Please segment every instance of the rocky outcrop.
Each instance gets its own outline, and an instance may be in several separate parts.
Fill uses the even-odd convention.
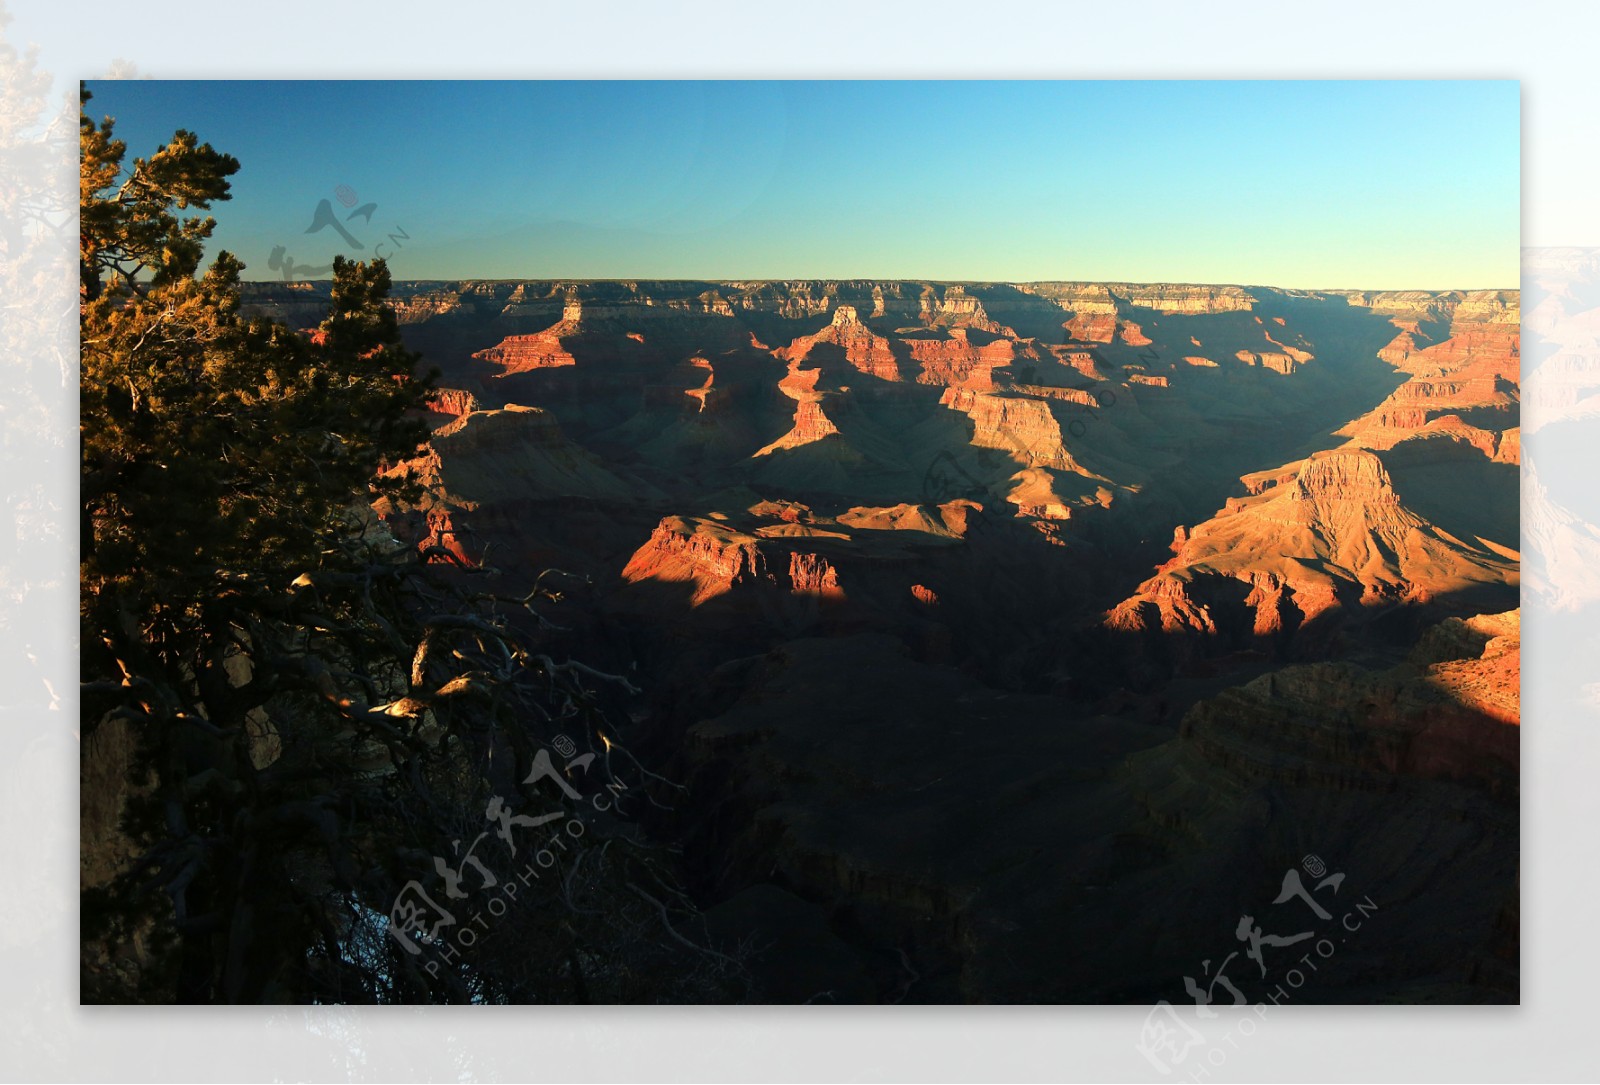
[[[1076,503],[1058,492],[1055,477],[1047,470],[1037,467],[1030,467],[1012,477],[1013,487],[1006,497],[1007,501],[1016,506],[1018,516],[1048,520],[1068,520],[1071,515],[1071,506]]]
[[[963,286],[956,284],[945,288],[942,297],[937,296],[933,287],[925,290],[921,299],[921,315],[924,322],[930,325],[953,328],[971,328],[995,334],[1014,334],[989,318],[981,302],[977,297],[967,293]]]
[[[1452,314],[1455,321],[1470,323],[1507,325],[1521,327],[1520,293],[1516,291],[1484,290],[1464,293]]]
[[[1115,337],[1118,321],[1117,303],[1106,287],[1100,284],[1028,284],[1021,288],[1048,298],[1072,315],[1062,325],[1067,340],[1083,343],[1110,343]]]
[[[1407,776],[1480,783],[1495,795],[1515,792],[1519,759],[1519,611],[1450,620],[1428,632],[1405,664],[1380,672],[1347,663],[1323,663],[1279,669],[1195,706],[1183,719],[1183,736],[1208,760],[1237,775],[1256,781],[1319,786],[1342,790],[1392,790]]]
[[[1407,380],[1374,409],[1338,432],[1358,445],[1379,449],[1390,448],[1452,415],[1457,425],[1470,425],[1492,435],[1477,444],[1486,456],[1494,457],[1505,430],[1518,428],[1520,365],[1519,307],[1514,296],[1488,291],[1469,294],[1449,307],[1453,317],[1446,337],[1434,342],[1403,317],[1395,318],[1400,331],[1378,356],[1409,375]]]
[[[1081,313],[1075,315],[1063,324],[1067,337],[1075,342],[1092,343],[1111,343],[1115,338],[1119,327],[1119,323],[1115,314]]]
[[[843,594],[839,587],[837,570],[824,558],[816,554],[795,552],[790,554],[789,578],[791,590],[800,593],[839,597]]]
[[[459,312],[463,307],[463,296],[460,292],[447,289],[438,289],[392,298],[390,305],[401,325],[421,323],[430,319]]]
[[[983,390],[995,388],[991,374],[994,369],[1009,366],[1019,357],[1017,344],[1013,339],[997,338],[982,346],[976,346],[969,340],[965,328],[952,329],[948,338],[933,339],[923,338],[900,340],[921,370],[916,379],[919,383],[946,386],[960,386]]]
[[[637,550],[622,571],[622,578],[629,582],[648,580],[691,583],[694,589],[690,605],[697,605],[738,585],[752,581],[773,581],[774,577],[757,538],[712,520],[672,516],[663,519],[645,544]]]
[[[684,393],[695,405],[695,413],[704,413],[713,400],[715,380],[715,371],[711,362],[703,357],[695,356],[689,360],[689,364],[696,369],[704,371],[704,383],[696,387],[685,389]]]
[[[1092,391],[1082,388],[1012,383],[1008,390],[1026,396],[1042,399],[1054,400],[1078,406],[1086,410],[1092,410],[1102,406],[1101,402]],[[951,397],[953,402],[962,397]]]
[[[1050,348],[1050,353],[1059,363],[1076,371],[1080,376],[1093,381],[1103,381],[1108,379],[1103,367],[1104,359],[1092,348],[1086,348],[1076,344]]]
[[[796,363],[806,360],[821,343],[839,347],[847,363],[856,370],[887,381],[901,380],[898,363],[888,341],[872,332],[860,319],[856,309],[849,305],[841,305],[834,312],[830,325],[814,335],[797,338],[785,349],[775,352],[782,359]]]
[[[453,417],[457,417],[471,413],[480,409],[480,404],[473,393],[461,389],[451,388],[439,388],[427,401],[427,409],[434,413]]]
[[[1260,353],[1241,349],[1234,356],[1245,365],[1258,366],[1271,371],[1286,375],[1292,374],[1299,363],[1289,354],[1276,352]]]
[[[1256,302],[1255,297],[1242,287],[1177,284],[1155,284],[1042,282],[1026,284],[1021,288],[1054,301],[1064,308],[1079,314],[1115,314],[1117,304],[1155,310],[1162,313],[1201,315],[1252,310]]]
[[[834,393],[826,393],[816,390],[822,374],[818,369],[804,370],[798,368],[799,362],[791,362],[788,375],[778,383],[783,394],[796,401],[794,421],[790,430],[755,453],[756,457],[766,456],[782,449],[790,449],[821,441],[840,432],[838,428],[824,411],[823,400]]]
[[[1153,342],[1144,332],[1139,324],[1128,320],[1119,322],[1117,330],[1117,336],[1125,345],[1137,347],[1148,346]]]
[[[1254,495],[1230,500],[1218,516],[1190,530],[1175,556],[1129,598],[1106,614],[1107,627],[1124,633],[1176,635],[1188,642],[1186,650],[1214,654],[1246,647],[1282,648],[1281,636],[1337,608],[1421,602],[1496,585],[1514,586],[1518,575],[1515,557],[1484,543],[1458,540],[1401,504],[1386,466],[1376,454],[1353,447],[1316,454],[1300,463],[1293,475],[1266,473],[1254,477]]]
[[[495,376],[505,376],[534,370],[576,365],[576,359],[561,345],[562,336],[573,334],[577,329],[573,326],[558,324],[550,329],[534,334],[506,336],[496,346],[472,353],[472,357],[498,366],[501,370]]]
[[[1328,291],[1329,296],[1344,297],[1352,307],[1367,308],[1376,313],[1409,321],[1447,321],[1462,295],[1458,292],[1435,293],[1424,291]]]
[[[1202,286],[1162,284],[1114,286],[1110,289],[1130,305],[1166,313],[1196,315],[1252,311],[1256,299],[1244,288],[1233,286]]]
[[[1493,443],[1490,454],[1494,462],[1521,465],[1521,430],[1518,426],[1499,432],[1497,442]],[[1480,451],[1485,447],[1479,444]]]
[[[958,538],[967,532],[969,514],[980,506],[971,500],[958,499],[938,505],[903,503],[887,507],[854,507],[837,516],[836,521],[839,525],[860,531],[913,531],[937,537]]]
[[[977,447],[1003,450],[1019,463],[1029,466],[1040,466],[1089,475],[1065,447],[1061,426],[1045,400],[1013,393],[984,393],[968,389],[950,388],[941,396],[940,403],[971,418],[975,427],[971,443]]]
[[[746,531],[722,519],[670,516],[663,519],[646,542],[635,551],[620,574],[625,582],[684,583],[690,590],[689,605],[694,607],[743,588],[778,591],[839,601],[844,598],[837,569],[824,555],[801,549],[789,549],[789,539],[802,540],[809,536],[764,536]]]

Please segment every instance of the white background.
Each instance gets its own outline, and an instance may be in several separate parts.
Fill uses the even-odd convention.
[[[149,77],[999,77],[1515,78],[1523,81],[1525,245],[1600,246],[1595,166],[1600,152],[1600,15],[1580,4],[1228,3],[934,4],[414,3],[13,3],[8,41],[40,45],[39,63],[67,93],[78,78],[107,75],[118,60]],[[331,1080],[1146,1080],[1156,1075],[1135,1049],[1145,1008],[570,1008],[337,1010],[77,1007],[77,847],[73,534],[75,379],[30,388],[50,406],[63,441],[31,453],[25,477],[0,481],[14,499],[43,478],[62,525],[60,551],[21,567],[6,554],[0,606],[28,609],[38,673],[0,675],[0,1040],[0,1078],[136,1081]],[[1526,616],[1522,1008],[1281,1007],[1232,1047],[1202,1080],[1581,1080],[1593,1076],[1595,925],[1600,713],[1575,690],[1597,679],[1592,640],[1554,634],[1531,599]],[[1428,117],[1394,117],[1394,124],[1425,130]],[[21,379],[20,356],[6,357],[8,381]],[[22,284],[0,281],[5,305]]]

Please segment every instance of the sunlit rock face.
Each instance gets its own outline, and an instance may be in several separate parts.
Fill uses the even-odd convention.
[[[796,362],[804,362],[820,344],[840,348],[848,365],[863,373],[888,381],[897,381],[901,379],[896,358],[887,340],[874,334],[860,319],[854,306],[841,305],[834,311],[830,325],[816,334],[796,339],[786,350],[777,352],[778,356]]]
[[[500,366],[502,376],[535,369],[575,365],[575,358],[561,346],[561,330],[567,330],[562,324],[548,331],[527,335],[508,336],[494,346],[475,353],[472,357]]]
[[[1199,947],[1226,947],[1240,911],[1268,907],[1286,868],[1314,849],[1367,891],[1406,899],[1363,958],[1328,966],[1319,1000],[1515,1001],[1518,678],[1521,466],[1529,460],[1530,536],[1542,552],[1532,592],[1573,610],[1600,594],[1556,596],[1551,571],[1600,564],[1600,534],[1551,492],[1522,442],[1520,299],[1515,291],[1302,291],[1259,285],[829,281],[557,281],[396,283],[403,336],[442,375],[426,416],[434,437],[413,459],[384,468],[433,487],[418,507],[378,509],[403,544],[478,566],[518,599],[544,570],[560,570],[560,599],[539,604],[571,654],[644,690],[618,710],[631,742],[690,788],[663,822],[719,932],[736,939],[802,920],[830,989],[871,1001],[1181,1001]],[[1594,411],[1595,370],[1576,349],[1544,362],[1558,379],[1531,409],[1530,433]],[[247,302],[305,329],[319,322],[326,287],[253,284]],[[1600,325],[1578,291],[1543,298],[1538,316],[1573,341],[1600,344]],[[753,972],[772,992],[792,990],[792,963],[756,958]]]

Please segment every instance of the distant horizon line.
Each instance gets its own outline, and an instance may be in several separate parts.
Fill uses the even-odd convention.
[[[935,285],[1055,285],[1060,284],[1148,286],[1259,288],[1279,291],[1393,293],[1413,292],[1434,294],[1449,293],[1509,292],[1520,293],[1520,282],[1514,287],[1415,287],[1285,286],[1262,282],[1255,283],[1161,279],[1144,280],[1120,278],[997,279],[993,278],[951,279],[919,277],[870,276],[714,277],[605,276],[595,277],[551,276],[439,276],[399,277],[391,269],[391,282],[396,283],[548,283],[569,282],[574,284],[655,282],[660,283],[703,283],[717,285],[788,283],[896,282]],[[257,285],[285,285],[331,283],[332,277],[291,279],[240,279],[242,283]]]

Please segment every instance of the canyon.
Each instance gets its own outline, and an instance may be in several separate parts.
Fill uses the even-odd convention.
[[[547,607],[551,649],[636,685],[609,725],[651,769],[685,788],[640,814],[642,830],[681,848],[682,874],[717,946],[750,945],[751,999],[774,1002],[1189,1002],[1184,980],[1235,949],[1240,915],[1271,916],[1285,872],[1316,859],[1346,876],[1322,901],[1336,914],[1369,897],[1380,911],[1296,999],[1315,1002],[1514,1002],[1518,1000],[1520,300],[1517,290],[1322,291],[1198,284],[643,280],[396,282],[392,302],[406,341],[439,376],[426,448],[385,470],[425,484],[423,501],[376,510],[395,540],[492,573],[500,595],[521,596],[550,568],[575,584]],[[326,284],[249,283],[247,306],[303,329],[327,307]],[[1229,974],[1254,1002],[1272,987],[1248,960]]]

